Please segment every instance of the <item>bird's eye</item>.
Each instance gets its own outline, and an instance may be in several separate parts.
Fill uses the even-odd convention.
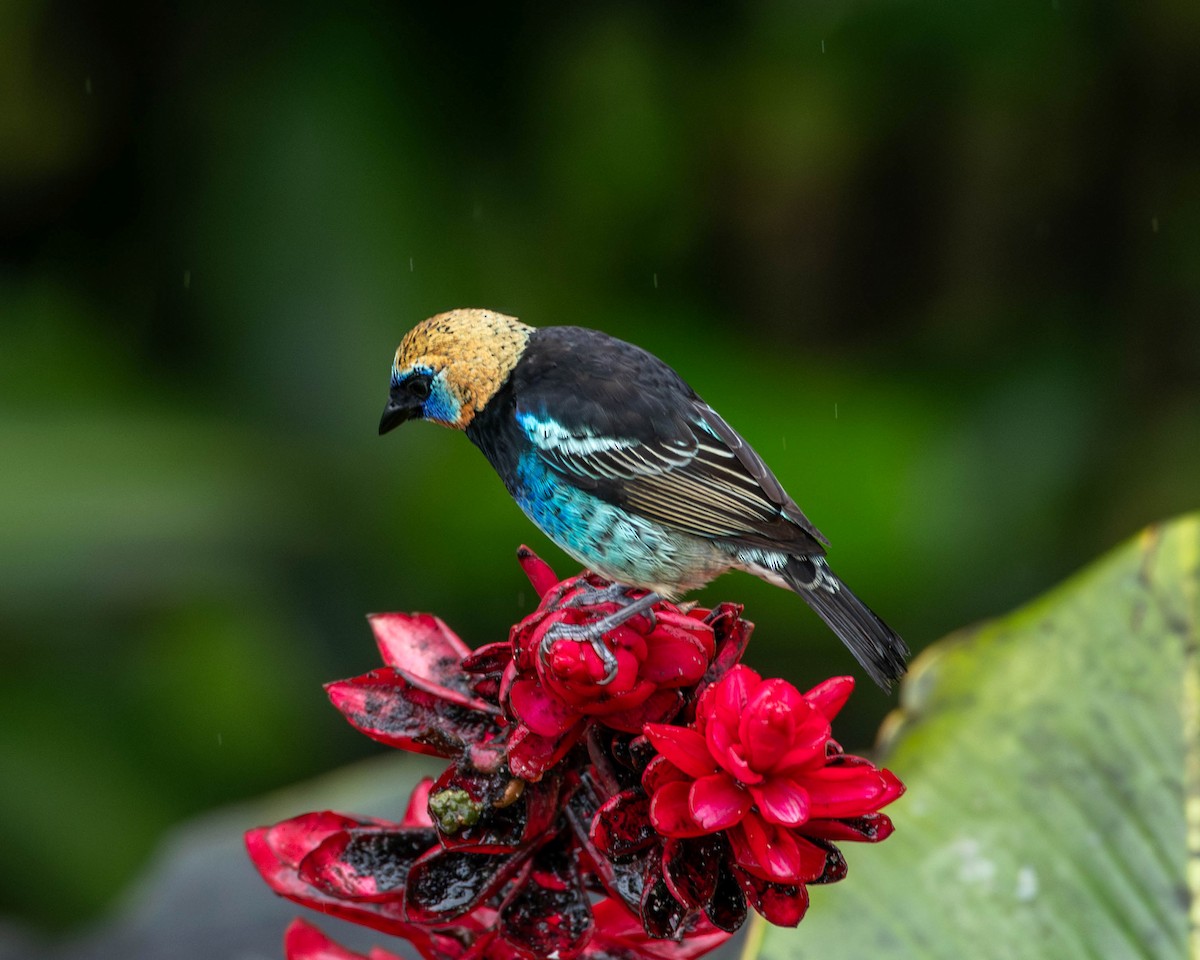
[[[408,381],[406,387],[409,393],[416,398],[422,400],[428,399],[431,393],[431,385],[429,380],[424,377],[415,377]]]

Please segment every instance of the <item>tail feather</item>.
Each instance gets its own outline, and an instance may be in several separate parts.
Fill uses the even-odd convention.
[[[889,690],[893,682],[904,674],[910,652],[904,641],[851,591],[829,568],[823,557],[791,557],[780,574],[790,587],[805,600],[843,642],[874,681],[884,690]]]

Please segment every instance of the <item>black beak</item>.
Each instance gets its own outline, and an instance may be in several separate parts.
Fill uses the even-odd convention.
[[[420,415],[420,406],[401,403],[391,397],[384,411],[379,424],[379,434],[383,435],[397,427],[403,423]]]

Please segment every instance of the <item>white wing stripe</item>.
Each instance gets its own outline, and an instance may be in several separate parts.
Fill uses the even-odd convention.
[[[702,498],[718,498],[734,504],[739,503],[757,507],[763,507],[766,503],[757,485],[752,489],[740,489],[721,482],[718,478],[702,476],[675,477],[682,485],[686,485]]]
[[[731,459],[736,456],[731,450],[725,447],[715,447],[702,443],[698,443],[697,448],[701,450],[723,458]]]
[[[748,473],[744,469],[740,470],[706,460],[701,460],[706,467],[715,471],[720,471],[748,489],[757,493],[761,490],[757,481]]]
[[[652,487],[659,491],[693,504],[693,508],[709,506],[737,516],[751,515],[766,518],[774,516],[777,511],[766,501],[761,498],[751,498],[725,487],[701,483],[692,478],[675,475],[669,478],[644,479],[639,486]]]
[[[727,437],[707,421],[692,425],[696,435],[644,445],[632,438],[600,436],[584,426],[569,429],[551,419],[543,419],[527,412],[516,415],[522,430],[546,460],[565,471],[593,481],[609,481],[623,486],[623,500],[633,509],[700,534],[734,537],[781,518],[781,509],[737,452],[742,445],[735,433]]]
[[[671,498],[661,498],[648,491],[640,490],[629,498],[630,505],[650,510],[657,516],[668,521],[672,521],[685,528],[713,535],[736,535],[742,525],[732,517],[727,518],[708,512],[695,512],[695,504]],[[723,519],[726,523],[718,525],[717,519]]]

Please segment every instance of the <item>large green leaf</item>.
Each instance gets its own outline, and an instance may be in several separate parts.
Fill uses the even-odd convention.
[[[813,889],[810,915],[797,930],[757,927],[745,953],[766,958],[1052,958],[1175,958],[1200,956],[1200,683],[1196,653],[1200,620],[1200,516],[1193,515],[1148,530],[1046,596],[1007,617],[958,634],[936,645],[915,664],[895,717],[884,725],[883,760],[908,784],[908,793],[889,810],[897,824],[896,834],[881,846],[849,848],[850,876],[835,887]]]

